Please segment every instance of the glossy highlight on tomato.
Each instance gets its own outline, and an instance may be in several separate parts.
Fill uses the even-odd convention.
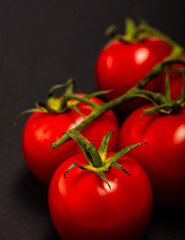
[[[54,172],[61,163],[70,157],[80,152],[80,150],[76,143],[72,140],[68,142],[54,150],[49,146],[55,141],[62,137],[64,131],[68,131],[76,126],[84,120],[83,116],[82,116],[73,110],[67,110],[65,113],[57,114],[41,112],[37,112],[32,114],[26,123],[23,131],[22,142],[22,146],[23,154],[27,164],[36,177],[41,180],[44,184],[48,185],[52,176]],[[114,113],[110,110],[104,114],[92,123],[82,131],[84,135],[88,140],[93,142],[99,148],[101,141],[102,137],[109,131],[113,131],[114,133],[109,146],[111,151],[116,151],[117,149],[118,129],[119,131],[118,121]],[[79,103],[78,107],[82,114],[86,117],[91,113],[92,109],[89,105],[83,103]],[[94,97],[90,99],[98,103],[103,103],[99,99]]]
[[[83,165],[87,164],[87,160],[83,154],[79,154],[65,161],[56,171],[53,176],[50,184],[48,197],[49,203],[49,207],[51,218],[56,229],[63,240],[69,240],[73,239],[80,240],[93,240],[95,239],[100,240],[104,239],[109,240],[113,239],[118,240],[126,239],[127,240],[139,240],[146,230],[150,219],[152,209],[153,199],[151,186],[148,178],[146,174],[139,164],[129,157],[125,155],[117,161],[130,173],[130,176],[119,169],[113,167],[108,171],[104,173],[112,189],[96,174],[94,172],[83,170],[77,167],[73,168],[64,179],[64,173],[73,162],[80,164],[78,165]],[[108,157],[114,154],[112,153],[108,153]]]
[[[105,95],[106,100],[111,100],[116,98],[125,93],[133,87],[151,71],[154,66],[162,61],[166,57],[171,53],[171,47],[164,41],[158,38],[154,37],[148,37],[147,39],[134,43],[126,43],[119,40],[113,40],[106,46],[101,50],[97,58],[96,67],[96,78],[98,86],[100,90],[108,90],[112,89],[113,91]],[[146,87],[146,89],[154,91],[159,91],[161,86],[161,75],[152,80]],[[131,101],[131,103],[125,104],[123,108],[130,111],[130,109],[136,108],[146,102],[146,100],[137,99],[137,101]]]
[[[134,158],[144,169],[150,178],[154,195],[154,200],[156,204],[166,207],[185,208],[185,158],[184,154],[185,144],[185,106],[179,113],[168,115],[158,114],[160,113],[150,114],[145,116],[140,120],[141,116],[143,113],[142,109],[146,109],[152,106],[145,106],[136,110],[126,119],[121,128],[119,139],[119,148],[121,149],[127,145],[145,141],[150,145],[147,147],[143,145],[128,152],[128,156]]]

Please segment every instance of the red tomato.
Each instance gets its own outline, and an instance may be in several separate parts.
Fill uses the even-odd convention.
[[[173,100],[179,98],[177,97],[181,97],[180,96],[182,89],[183,76],[182,73],[177,72],[173,71],[169,71],[170,85],[171,97]],[[171,67],[174,68],[178,68],[180,69],[185,68],[185,66],[182,64],[172,64]],[[164,93],[165,85],[165,73],[163,78],[164,80],[162,82],[162,88],[161,92]],[[181,57],[183,58],[181,59],[185,59],[185,55]]]
[[[62,136],[64,131],[68,131],[73,128],[84,120],[82,116],[73,110],[69,110],[64,113],[60,114],[56,114],[39,112],[33,113],[26,123],[23,133],[22,140],[22,147],[24,156],[27,163],[32,172],[44,183],[48,185],[53,174],[56,169],[63,161],[76,154],[80,152],[80,149],[76,143],[72,140],[68,142],[54,150],[49,146],[54,142]],[[117,147],[118,132],[119,128],[117,119],[112,111],[108,111],[88,126],[82,131],[83,135],[90,141],[92,141],[99,148],[101,141],[103,137],[107,132],[112,131],[115,133],[112,137],[110,141],[110,151],[116,151]],[[79,103],[78,107],[82,114],[86,117],[91,113],[92,109],[90,106],[83,103]],[[94,102],[101,103],[103,102],[96,98],[91,98]]]
[[[132,159],[126,156],[121,157],[118,161],[132,176],[129,176],[118,169],[113,167],[107,172],[104,172],[106,178],[111,186],[111,190],[108,186],[98,175],[93,172],[82,170],[76,167],[70,171],[64,179],[65,172],[71,164],[75,162],[81,165],[87,164],[87,161],[83,154],[79,154],[67,160],[57,169],[52,178],[49,189],[49,206],[51,218],[56,229],[63,240],[69,240],[73,239],[80,240],[100,240],[104,239],[109,240],[119,240],[123,239],[130,240],[139,240],[145,231],[149,222],[151,214],[153,201],[151,185],[147,176],[143,169]],[[112,153],[108,153],[108,157],[114,154]]]
[[[154,66],[160,62],[171,53],[171,47],[167,43],[162,40],[158,38],[151,37],[136,43],[125,43],[118,40],[113,40],[109,45],[105,47],[101,50],[97,59],[96,66],[96,77],[98,86],[100,90],[105,90],[114,89],[111,93],[104,95],[109,101],[125,93],[133,87],[151,71]],[[147,85],[146,89],[155,91],[159,91],[160,87],[160,83],[161,77],[159,76],[152,81]],[[144,104],[146,100],[137,99],[137,101],[133,101],[127,105],[124,103],[124,109],[129,110],[137,107],[140,105]]]
[[[154,199],[156,204],[168,207],[185,207],[185,108],[183,108],[179,114],[169,115],[162,115],[157,113],[146,115],[140,121],[140,118],[143,113],[142,109],[147,108],[152,106],[145,106],[136,110],[126,119],[121,128],[119,140],[119,148],[121,149],[126,146],[143,141],[149,143],[148,147],[143,145],[128,152],[129,156],[134,158],[144,169],[147,172],[152,184],[154,195]]]

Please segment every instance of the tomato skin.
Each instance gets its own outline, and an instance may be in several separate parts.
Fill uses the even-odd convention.
[[[146,230],[150,219],[152,209],[153,199],[151,187],[148,177],[142,168],[132,159],[126,156],[117,161],[132,175],[129,176],[118,169],[112,167],[108,172],[104,172],[105,176],[111,185],[111,191],[104,181],[93,172],[85,171],[76,167],[70,171],[64,179],[64,174],[70,165],[75,162],[81,165],[88,164],[83,154],[79,154],[65,161],[57,170],[53,176],[50,184],[48,197],[50,214],[54,225],[60,236],[65,240],[77,239],[78,240],[92,240],[96,239],[117,240],[125,239],[130,240],[139,240]],[[109,152],[109,156],[113,154]]]
[[[139,148],[135,148],[128,153],[128,155],[136,160],[142,166],[149,176],[153,188],[154,198],[154,202],[158,205],[166,207],[183,208],[185,207],[185,160],[184,154],[185,152],[185,108],[183,108],[179,114],[172,115],[150,114],[145,116],[140,120],[141,116],[144,112],[141,110],[152,106],[145,106],[134,111],[126,120],[121,127],[119,139],[119,148],[135,143],[144,141],[148,143],[148,147],[143,145]]]
[[[59,147],[54,150],[49,146],[62,136],[64,131],[67,131],[74,127],[84,120],[84,118],[73,110],[71,110],[61,114],[57,114],[38,112],[32,114],[26,123],[23,131],[22,142],[22,146],[23,154],[27,164],[36,177],[40,179],[44,184],[49,185],[50,180],[54,172],[59,165],[68,158],[78,153],[80,153],[80,149],[77,144],[74,140],[72,140]],[[105,134],[109,131],[115,132],[110,141],[110,151],[116,151],[117,149],[118,132],[119,128],[117,119],[112,111],[109,111],[97,119],[83,130],[82,133],[88,140],[93,142],[99,148],[102,139]],[[85,117],[86,117],[91,113],[92,109],[90,106],[83,103],[79,103],[78,107]],[[93,101],[100,103],[103,102],[96,98],[92,98]]]
[[[111,93],[105,95],[106,100],[111,100],[125,93],[134,86],[149,73],[156,64],[160,62],[171,53],[171,47],[167,43],[162,40],[158,38],[151,37],[136,43],[125,43],[118,40],[114,40],[107,46],[102,49],[99,54],[97,59],[96,66],[96,78],[98,86],[100,90],[107,90],[114,89]],[[161,76],[160,76],[152,80],[147,86],[146,89],[154,91],[159,91],[161,86]],[[146,100],[137,99],[137,101],[133,100],[131,103],[125,104],[121,107],[128,110],[135,108],[144,104]]]

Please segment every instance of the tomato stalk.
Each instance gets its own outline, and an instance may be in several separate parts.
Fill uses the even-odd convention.
[[[155,66],[151,72],[146,76],[134,87],[121,96],[111,101],[107,102],[103,104],[98,104],[91,101],[90,99],[75,95],[71,93],[67,96],[71,99],[74,99],[80,102],[83,102],[89,104],[93,109],[90,115],[82,122],[77,126],[73,129],[80,131],[82,130],[97,118],[107,111],[121,104],[129,101],[137,97],[142,97],[146,98],[152,102],[155,106],[154,112],[158,111],[159,112],[163,113],[166,111],[167,114],[171,113],[173,109],[177,108],[177,106],[182,105],[182,103],[180,99],[184,99],[184,95],[181,94],[180,98],[174,101],[169,101],[166,96],[164,96],[160,93],[156,93],[149,91],[141,89],[146,86],[146,85],[153,77],[158,75],[159,74],[163,71],[167,71],[167,67],[169,67],[169,71],[170,69],[169,64],[177,62],[182,64],[185,65],[185,61],[181,59],[176,61],[175,59],[168,57],[170,58],[167,58],[172,60],[165,61],[165,60],[161,63]],[[54,142],[51,146],[54,149],[58,147],[66,142],[70,139],[70,136],[65,134],[61,138]],[[176,70],[182,72],[182,75],[184,70],[183,69],[181,70]],[[172,54],[174,58],[174,54],[172,53]],[[153,113],[153,108],[152,111]],[[168,110],[171,109],[170,111]]]
[[[170,85],[170,81],[168,72],[166,72],[165,90],[165,94],[150,92],[151,91],[140,90],[139,89],[137,93],[139,97],[143,97],[149,99],[147,100],[151,101],[154,106],[155,107],[153,107],[146,109],[143,110],[144,112],[141,117],[141,118],[146,115],[148,114],[157,113],[169,115],[170,114],[175,114],[179,112],[185,105],[185,69],[182,70],[178,70],[178,72],[181,72],[182,76],[182,88],[180,97],[174,100],[171,99]]]
[[[67,87],[66,88],[66,93],[69,94],[72,92],[72,88],[74,84],[74,80],[73,79],[69,79],[65,84],[61,84],[55,85],[49,89],[47,96],[47,101],[46,103],[42,102],[36,102],[36,107],[31,109],[26,110],[22,112],[15,118],[14,123],[15,124],[16,124],[18,119],[22,116],[28,113],[40,112],[44,112],[49,113],[58,114],[66,111],[67,107],[68,97],[64,94],[62,99],[54,97],[53,95],[53,91],[59,88]]]
[[[100,91],[88,94],[83,97],[81,97],[75,94],[73,94],[73,89],[74,85],[76,87],[75,83],[73,79],[69,79],[65,84],[61,84],[55,85],[49,89],[47,96],[47,100],[45,104],[45,102],[36,102],[35,106],[37,107],[30,109],[29,109],[22,112],[15,118],[14,123],[15,124],[16,124],[18,119],[22,116],[28,113],[41,112],[43,112],[55,114],[60,114],[65,112],[71,109],[75,111],[79,114],[85,118],[83,114],[80,111],[77,106],[80,102],[83,102],[93,107],[94,108],[98,107],[98,104],[88,99],[90,98],[105,94],[110,92],[112,90]],[[66,86],[66,90],[64,94],[60,97],[54,97],[53,92],[57,89],[62,88]],[[72,99],[77,101],[71,101]]]
[[[153,93],[148,91],[142,90],[153,78],[157,76],[166,69],[171,67],[168,67],[173,63],[180,63],[185,65],[185,60],[178,58],[184,53],[184,49],[179,45],[167,36],[143,22],[136,28],[135,24],[132,19],[127,19],[126,24],[126,35],[121,35],[117,34],[117,26],[112,25],[107,29],[106,34],[111,36],[114,40],[116,38],[121,41],[125,41],[129,43],[134,42],[140,41],[150,36],[154,36],[159,37],[165,41],[171,46],[172,50],[171,54],[158,64],[154,66],[152,70],[135,86],[129,90],[121,96],[113,100],[100,105],[92,102],[91,100],[72,94],[74,93],[69,93],[68,96],[69,99],[75,99],[78,101],[84,102],[90,105],[93,109],[90,115],[86,118],[85,118],[83,122],[78,125],[75,129],[79,131],[83,130],[83,129],[97,118],[107,111],[119,105],[129,101],[137,97],[144,97],[154,102],[152,104],[161,104],[166,102],[166,98],[159,93]],[[54,149],[62,144],[66,142],[70,139],[70,136],[65,134],[59,139],[50,146]],[[175,103],[172,105],[175,106]]]
[[[80,96],[73,93],[73,88],[74,82],[71,78],[66,84],[57,85],[51,88],[48,93],[47,99],[47,103],[43,103],[39,102],[36,103],[36,108],[30,109],[25,111],[18,116],[16,120],[21,116],[26,113],[42,111],[40,112],[48,112],[56,114],[60,114],[71,109],[75,110],[78,113],[84,117],[84,121],[74,128],[76,130],[81,131],[92,122],[104,113],[113,108],[119,105],[129,101],[137,97],[144,97],[150,100],[155,106],[155,111],[164,112],[164,106],[167,113],[171,111],[167,111],[171,102],[166,105],[166,97],[161,95],[160,93],[154,93],[143,89],[151,80],[165,70],[170,69],[170,65],[173,63],[180,63],[185,65],[185,59],[178,59],[184,52],[183,48],[166,36],[157,30],[149,26],[145,23],[141,23],[137,28],[134,23],[131,19],[128,19],[126,23],[127,24],[126,31],[127,32],[126,37],[116,33],[116,27],[114,26],[110,27],[107,31],[112,37],[120,39],[120,41],[125,41],[129,42],[136,41],[140,40],[149,36],[155,36],[159,37],[167,42],[171,46],[172,50],[171,54],[158,64],[154,66],[152,70],[136,85],[121,96],[115,99],[110,101],[103,104],[98,104],[93,102],[89,98],[110,92],[108,91],[102,91],[86,95],[85,97]],[[77,106],[80,102],[84,102],[92,107],[92,112],[86,119],[83,115],[79,110]],[[54,149],[58,147],[62,144],[66,142],[71,138],[69,135],[65,134],[50,146]],[[57,98],[53,96],[53,90],[66,86],[66,91],[61,98]],[[180,99],[173,103],[171,109],[175,107],[183,104]],[[70,101],[73,99],[74,101]],[[181,97],[182,100],[182,94]]]
[[[127,32],[123,35],[118,33],[118,26],[116,25],[110,25],[106,31],[105,30],[105,34],[111,38],[110,42],[115,39],[117,39],[120,41],[128,43],[134,43],[139,42],[149,37],[158,37],[162,39],[166,42],[173,48],[174,52],[174,58],[176,55],[176,53],[181,52],[181,48],[176,42],[171,39],[166,35],[162,33],[158,30],[154,28],[147,24],[145,20],[141,20],[139,25],[137,27],[133,19],[127,17],[125,27],[125,32]]]
[[[95,173],[111,188],[111,187],[106,178],[104,174],[104,172],[109,171],[110,167],[115,167],[121,170],[130,176],[130,174],[116,161],[118,160],[129,151],[134,148],[142,144],[148,144],[146,143],[140,143],[131,145],[127,147],[116,153],[110,157],[106,158],[107,154],[108,146],[109,141],[113,132],[110,132],[105,135],[102,141],[100,146],[99,151],[96,149],[95,145],[90,142],[84,137],[79,133],[79,131],[73,129],[68,132],[65,132],[68,136],[72,138],[77,142],[84,154],[89,164],[90,165],[80,165],[74,162],[66,171],[64,175],[65,178],[67,176],[66,175],[69,171],[75,167],[78,167],[83,170],[91,171]]]

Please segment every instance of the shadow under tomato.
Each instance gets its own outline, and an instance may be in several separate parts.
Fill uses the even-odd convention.
[[[165,227],[177,229],[183,227],[183,231],[185,235],[185,227],[184,229],[185,221],[185,209],[174,209],[158,207],[154,207],[152,219],[153,223],[162,223],[163,225],[163,227]]]
[[[118,121],[120,126],[122,126],[122,125],[125,120],[129,115],[130,114],[126,113],[122,110],[116,109],[117,108],[113,109],[114,112],[117,117]]]
[[[184,240],[185,232],[185,227],[184,229],[185,223],[185,209],[169,209],[155,206],[153,210],[152,217],[149,226],[147,230],[146,235],[142,240],[162,240],[166,239],[173,240],[179,239],[177,240]]]
[[[40,182],[29,170],[29,169],[25,168],[21,169],[20,173],[14,185],[14,194],[20,203],[21,207],[21,211],[26,214],[24,215],[30,215],[33,221],[28,222],[23,224],[32,224],[34,229],[36,225],[40,226],[40,228],[38,234],[41,237],[38,239],[49,240],[61,240],[60,236],[57,233],[54,227],[50,218],[48,204],[48,187],[47,187]]]
[[[50,228],[46,230],[46,233],[44,237],[43,236],[43,240],[62,240],[62,239],[58,234],[56,230],[55,230],[53,226],[53,229]]]

